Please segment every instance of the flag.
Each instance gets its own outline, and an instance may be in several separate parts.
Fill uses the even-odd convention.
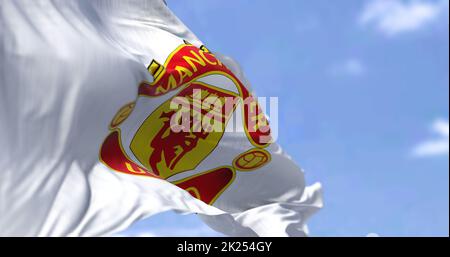
[[[64,0],[1,0],[0,5],[1,64],[0,99],[0,236],[104,236],[123,230],[134,222],[165,211],[173,210],[183,214],[196,213],[213,229],[231,236],[302,236],[307,234],[306,221],[322,204],[320,183],[306,188],[303,172],[275,141],[271,122],[250,90],[239,66],[230,58],[220,55],[200,41],[168,8],[163,0],[98,0],[86,1]]]

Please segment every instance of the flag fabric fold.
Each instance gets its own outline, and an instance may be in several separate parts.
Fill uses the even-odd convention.
[[[163,0],[98,0],[86,1],[64,0],[0,0],[0,57],[0,236],[97,236],[110,235],[125,229],[134,222],[165,211],[173,210],[183,214],[196,213],[213,229],[230,236],[307,236],[306,220],[323,206],[320,183],[306,188],[303,172],[271,137],[270,124],[251,92],[239,65],[231,59],[216,53],[197,38],[168,8]],[[199,124],[194,121],[206,114],[215,114],[209,121],[216,121],[224,130],[192,130],[198,126],[211,125],[200,118]],[[189,120],[190,131],[174,131],[171,123],[177,114]],[[226,106],[219,110],[211,110],[212,106]],[[185,106],[194,108],[183,112]],[[228,105],[228,99],[237,99]],[[244,99],[250,99],[247,106]]]

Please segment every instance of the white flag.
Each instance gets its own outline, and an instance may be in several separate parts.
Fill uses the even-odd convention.
[[[240,69],[232,60],[207,49],[171,12],[162,0],[96,0],[86,1],[64,0],[0,0],[1,67],[0,99],[0,236],[93,236],[108,235],[123,230],[136,221],[164,211],[173,210],[183,213],[198,213],[207,224],[217,231],[234,236],[297,236],[306,234],[305,222],[322,204],[319,184],[306,188],[302,171],[273,140],[269,122],[250,92]]]

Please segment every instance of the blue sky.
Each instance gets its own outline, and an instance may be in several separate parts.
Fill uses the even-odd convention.
[[[279,142],[306,171],[308,183],[319,181],[324,185],[325,206],[309,223],[312,236],[363,236],[374,233],[384,236],[449,236],[449,25],[448,0],[403,1],[399,0],[347,0],[343,1],[311,0],[227,0],[200,0],[180,1],[168,0],[169,6],[211,50],[231,56],[241,64],[258,96],[279,96]],[[218,234],[207,227],[194,215],[182,216],[167,212],[138,223],[122,234],[129,235],[192,236],[213,236]]]

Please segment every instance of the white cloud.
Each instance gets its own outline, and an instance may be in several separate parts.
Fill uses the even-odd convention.
[[[431,139],[424,142],[416,146],[413,150],[413,155],[417,157],[426,157],[430,156],[447,155],[448,157],[449,151],[449,121],[441,120],[436,120],[432,126],[432,130],[435,134],[439,136],[435,139]]]
[[[367,237],[380,237],[379,234],[375,233],[370,233],[365,236]]]
[[[359,19],[360,24],[364,26],[369,26],[373,25],[376,29],[385,34],[391,36],[404,32],[414,31],[422,28],[434,22],[444,14],[448,14],[448,10],[449,4],[448,0],[408,0],[371,0],[365,7]]]
[[[330,72],[332,75],[337,76],[345,75],[346,76],[358,76],[363,75],[366,71],[365,65],[364,65],[362,61],[356,58],[350,58],[348,59],[343,61],[336,64],[331,67]]]

